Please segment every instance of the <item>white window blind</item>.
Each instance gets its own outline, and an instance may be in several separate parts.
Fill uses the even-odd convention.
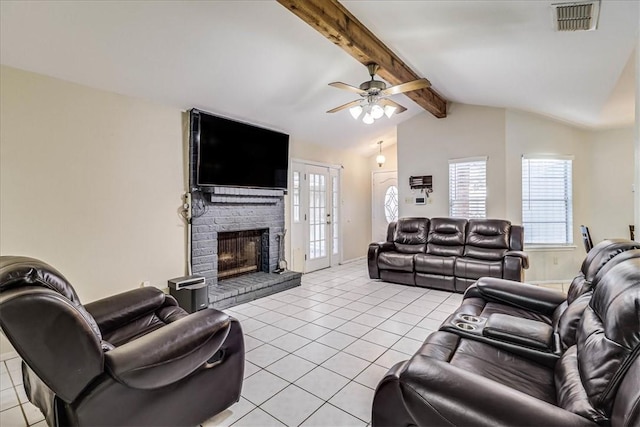
[[[476,158],[458,159],[449,161],[449,213],[451,217],[468,218],[486,218],[486,169],[487,157]]]
[[[556,245],[568,245],[573,243],[572,222],[572,156],[544,156],[528,155],[522,157],[522,221],[524,228],[525,244]]]

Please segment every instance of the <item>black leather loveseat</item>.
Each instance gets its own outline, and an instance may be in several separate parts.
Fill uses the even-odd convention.
[[[523,251],[523,230],[521,226],[513,225],[508,221],[495,219],[425,218],[402,218],[388,225],[387,242],[371,243],[368,252],[368,266],[370,279],[377,278],[390,282],[454,291],[463,292],[478,279],[482,277],[493,277],[519,281],[523,280],[524,269],[528,268],[528,257]]]
[[[393,366],[379,384],[374,397],[372,423],[373,427],[422,425],[471,426],[599,426],[628,427],[640,425],[640,248],[640,244],[632,241],[605,241],[593,248],[571,286],[568,299],[559,292],[526,284],[508,286],[499,279],[482,279],[466,292],[462,306],[444,321],[439,331],[432,333],[411,359]]]

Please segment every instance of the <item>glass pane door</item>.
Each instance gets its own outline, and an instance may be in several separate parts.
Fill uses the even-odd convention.
[[[307,272],[330,266],[331,258],[331,224],[332,212],[330,208],[332,189],[329,183],[329,172],[327,168],[309,166],[307,170],[308,200],[308,228],[309,232],[306,268]]]

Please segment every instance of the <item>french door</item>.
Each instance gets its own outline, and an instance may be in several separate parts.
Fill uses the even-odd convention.
[[[340,252],[339,231],[339,172],[337,168],[326,166],[296,162],[292,162],[293,181],[292,202],[292,227],[293,265],[294,269],[310,272],[338,264]]]
[[[381,171],[372,173],[372,240],[375,242],[385,241],[387,232],[388,224],[393,221],[397,221],[398,217],[398,198],[397,175],[397,171]]]

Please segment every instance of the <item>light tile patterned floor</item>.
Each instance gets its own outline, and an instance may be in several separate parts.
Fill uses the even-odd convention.
[[[246,355],[245,378],[241,399],[238,403],[206,422],[202,426],[365,426],[370,424],[372,401],[375,387],[387,370],[396,362],[408,359],[418,348],[430,332],[437,329],[443,319],[459,306],[463,295],[369,280],[365,260],[359,261],[304,275],[302,279],[302,286],[226,310],[241,322],[245,336]],[[1,427],[34,425],[45,426],[41,412],[27,400],[22,385],[19,358],[14,358],[0,362],[0,423]]]
[[[365,260],[359,261],[304,275],[301,287],[225,310],[241,321],[245,332],[246,354],[245,382],[240,402],[207,422],[204,426],[266,426],[270,425],[305,426],[365,426],[370,423],[373,394],[378,382],[392,365],[411,356],[430,332],[436,329],[444,318],[459,305],[463,295],[369,280]]]

